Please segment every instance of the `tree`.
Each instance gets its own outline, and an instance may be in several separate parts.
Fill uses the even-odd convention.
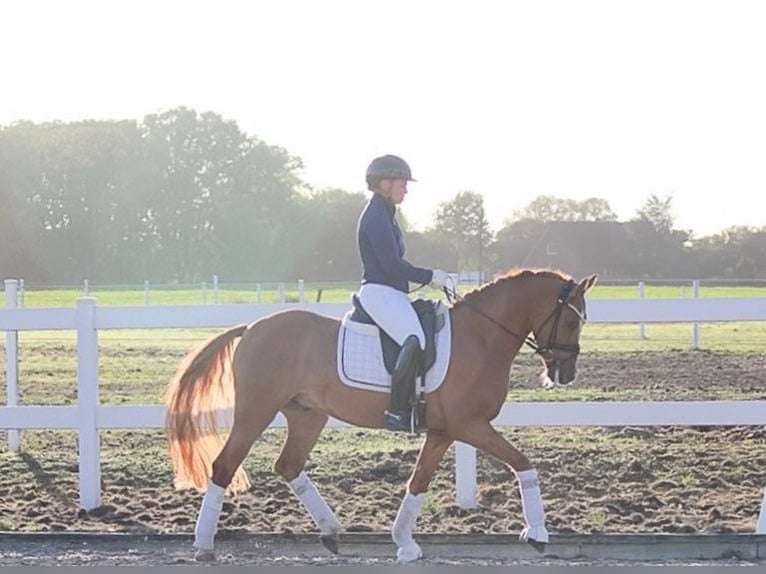
[[[560,198],[548,195],[541,195],[532,200],[526,207],[514,214],[514,220],[528,219],[541,222],[560,221],[616,221],[617,217],[609,205],[607,200],[599,198],[589,198],[582,201],[566,198]]]
[[[669,234],[673,227],[675,218],[672,213],[672,193],[661,198],[652,193],[637,213],[637,219],[641,221],[645,221],[650,223],[656,232],[663,234]]]
[[[495,241],[491,247],[496,270],[503,271],[513,268],[527,266],[530,257],[547,239],[547,226],[545,222],[524,218],[509,223],[497,232]]]
[[[30,200],[39,184],[38,169],[42,154],[35,152],[36,143],[34,129],[29,121],[6,127],[0,127],[0,199],[2,207],[0,211],[0,273],[6,278],[14,277],[38,280],[44,277],[44,265],[37,257],[43,231]]]
[[[632,220],[633,226],[634,251],[632,255],[639,276],[659,277],[682,276],[696,272],[696,266],[689,254],[689,242],[692,234],[687,231],[674,229],[674,217],[672,213],[672,195],[661,197],[651,194]]]
[[[470,191],[461,191],[451,200],[440,204],[435,217],[434,230],[444,238],[458,256],[458,270],[483,270],[487,263],[487,249],[493,239],[485,214],[483,198],[480,194]]]
[[[280,279],[292,268],[292,246],[300,229],[298,215],[301,209],[302,191],[306,186],[295,173],[303,167],[301,161],[280,147],[269,145],[253,136],[249,136],[232,160],[230,169],[231,187],[216,200],[215,225],[216,237],[225,250],[217,264],[222,272],[244,279]]]
[[[699,262],[700,277],[747,278],[757,278],[766,277],[766,227],[756,228],[745,226],[734,226],[726,229],[719,234],[714,235],[695,241],[691,251]]]
[[[302,164],[280,147],[271,146],[240,131],[236,124],[212,113],[181,108],[147,116],[140,125],[133,121],[93,121],[34,124],[28,121],[0,128],[0,191],[3,203],[0,261],[5,273],[32,279],[46,275],[58,282],[80,281],[84,278],[111,281],[144,279],[189,282],[218,273],[247,278],[268,271],[277,276],[288,268],[289,241],[295,231],[290,227],[293,201],[304,185],[296,173]]]
[[[290,245],[290,277],[314,280],[359,280],[361,268],[358,254],[356,236],[357,220],[367,200],[366,194],[360,192],[352,193],[337,189],[325,189],[310,194],[300,199],[292,221],[294,228]]]
[[[120,232],[118,206],[125,197],[131,197],[134,191],[131,182],[137,170],[134,159],[141,144],[135,122],[84,121],[67,124],[58,122],[39,124],[24,122],[3,129],[0,138],[0,165],[5,209],[10,209],[10,223],[16,230],[16,243],[21,243],[34,255],[35,267],[60,280],[82,280],[85,276],[94,279],[106,277],[121,267],[117,250],[117,238]]]
[[[301,184],[294,172],[301,167],[300,161],[289,156],[284,149],[270,146],[241,132],[236,123],[211,112],[201,113],[181,107],[161,114],[145,116],[142,126],[145,144],[156,168],[153,202],[146,215],[147,233],[153,237],[159,266],[170,270],[179,282],[190,282],[226,270],[249,276],[269,270],[276,274],[285,270],[283,240],[289,236],[289,204]]]
[[[605,222],[613,222],[617,221],[617,216],[606,199],[598,198],[589,198],[580,202],[577,207],[578,215],[576,221]]]

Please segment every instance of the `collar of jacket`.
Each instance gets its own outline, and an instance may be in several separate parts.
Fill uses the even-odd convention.
[[[380,203],[393,217],[396,211],[396,206],[387,198],[379,193],[374,192],[371,201],[378,203]]]

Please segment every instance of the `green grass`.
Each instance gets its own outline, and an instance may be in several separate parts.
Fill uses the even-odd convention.
[[[581,340],[582,352],[628,352],[686,350],[691,349],[692,335],[691,323],[674,323],[670,324],[647,324],[644,329],[645,340],[641,338],[638,324],[589,324],[584,328]],[[151,349],[155,351],[187,351],[221,331],[221,329],[137,329],[133,330],[103,330],[99,332],[100,345],[122,350]],[[762,353],[766,345],[766,322],[747,322],[700,323],[699,330],[702,349],[735,353]],[[59,345],[76,345],[76,335],[75,331],[27,331],[19,333],[19,345],[26,346],[49,347]]]
[[[91,286],[87,293],[81,288],[32,290],[24,290],[23,297],[19,295],[19,306],[30,307],[70,307],[76,305],[77,299],[84,296],[95,297],[100,306],[142,306],[147,304],[151,306],[182,305],[275,303],[280,301],[281,294],[277,284],[269,283],[259,287],[255,284],[244,288],[230,288],[220,287],[216,293],[211,287],[185,288],[174,289],[164,288],[150,289],[148,295],[143,288],[105,289]],[[350,302],[351,295],[358,286],[349,284],[312,284],[304,286],[303,295],[306,303],[320,302]],[[297,283],[286,283],[284,290],[284,301],[291,303],[300,302],[300,291]],[[430,296],[437,297],[438,293],[434,290],[428,289]]]
[[[586,325],[582,333],[581,344],[584,352],[632,352],[678,350],[687,350],[691,348],[692,340],[692,323],[645,324],[644,333],[645,338],[641,337],[640,326],[636,324],[594,324]],[[751,321],[753,322],[733,322],[699,323],[700,349],[744,354],[751,353],[762,353],[766,343],[766,322]]]
[[[209,287],[171,289],[167,288],[150,289],[148,295],[148,305],[154,306],[177,305],[231,304],[275,303],[280,301],[280,291],[275,283],[267,283],[258,288],[256,284],[240,287],[220,287],[216,293]],[[83,288],[25,290],[19,306],[30,307],[73,307],[78,298],[85,296]],[[147,295],[142,288],[129,288],[113,289],[91,286],[87,295],[97,299],[99,306],[142,306],[147,304]],[[309,303],[316,302],[318,298],[323,302],[350,302],[352,293],[359,287],[355,284],[325,283],[306,283],[303,293],[304,300]],[[702,286],[699,295],[704,298],[741,297],[766,297],[766,287],[730,286]],[[587,294],[590,299],[626,299],[639,297],[638,286],[621,286],[597,285]],[[693,294],[690,285],[646,285],[644,296],[648,298],[690,298]],[[298,283],[285,283],[284,300],[288,302],[297,302],[301,299]],[[440,298],[442,293],[430,288],[425,288],[421,290],[427,297]],[[471,286],[465,286],[460,289],[466,291],[471,290]]]
[[[762,287],[738,286],[701,286],[699,292],[701,298],[725,298],[766,297],[766,288]],[[588,292],[588,298],[594,299],[628,299],[640,297],[638,285],[632,286],[597,285]],[[693,298],[693,291],[691,283],[683,285],[645,285],[644,292],[644,298]]]

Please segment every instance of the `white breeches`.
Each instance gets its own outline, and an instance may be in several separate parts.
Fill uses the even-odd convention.
[[[358,292],[360,301],[364,309],[385,332],[401,346],[410,335],[417,336],[421,349],[425,349],[425,337],[416,313],[412,307],[411,300],[407,294],[388,286],[377,284],[363,284]]]

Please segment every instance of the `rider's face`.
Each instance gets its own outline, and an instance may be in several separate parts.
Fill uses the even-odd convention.
[[[381,187],[384,192],[384,195],[389,198],[394,205],[401,204],[407,193],[407,181],[403,179],[398,179],[394,180],[383,180],[381,183]]]

